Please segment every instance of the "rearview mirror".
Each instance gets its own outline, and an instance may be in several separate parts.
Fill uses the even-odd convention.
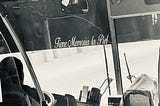
[[[88,1],[86,0],[62,0],[61,4],[62,10],[64,13],[71,14],[84,14],[88,12]]]
[[[145,3],[148,5],[159,4],[160,2],[160,0],[145,0]]]

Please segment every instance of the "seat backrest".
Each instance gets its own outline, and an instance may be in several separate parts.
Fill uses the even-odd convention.
[[[95,106],[99,106],[100,105],[101,97],[100,89],[96,88],[92,88],[87,99],[87,102],[94,105]]]
[[[127,91],[126,91],[123,97],[124,101],[123,99],[123,103],[124,105],[122,106],[154,106],[153,101],[151,96],[151,92],[147,90],[129,90]]]
[[[30,102],[28,97],[22,89],[21,85],[20,84],[19,78],[16,68],[16,66],[13,59],[11,58],[4,64],[5,63],[0,63],[0,73],[2,92],[2,96],[3,102],[0,103],[0,106],[31,106]]]

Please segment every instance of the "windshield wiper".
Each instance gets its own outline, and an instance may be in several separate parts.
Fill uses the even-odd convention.
[[[128,78],[132,84],[133,81],[132,78],[137,78],[133,75],[131,75],[131,74],[127,60],[126,54],[124,52],[124,56],[127,69],[128,73],[127,79]]]

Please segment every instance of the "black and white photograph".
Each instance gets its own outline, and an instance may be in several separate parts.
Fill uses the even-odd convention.
[[[160,0],[0,0],[0,106],[160,106]]]

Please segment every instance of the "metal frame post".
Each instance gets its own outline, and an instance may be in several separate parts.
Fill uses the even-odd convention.
[[[113,58],[114,64],[115,76],[116,80],[117,94],[121,95],[122,93],[123,95],[123,89],[122,80],[121,71],[120,64],[119,53],[117,40],[116,36],[115,25],[114,20],[111,15],[110,2],[110,0],[106,0],[107,5],[107,9],[109,22],[110,31],[112,42],[112,48]]]

